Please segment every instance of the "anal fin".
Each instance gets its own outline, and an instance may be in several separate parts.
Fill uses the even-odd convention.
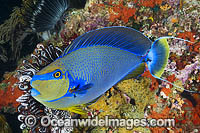
[[[88,106],[89,106],[94,103],[95,103],[100,99],[102,95],[100,95],[100,96],[85,104],[83,105]]]
[[[63,108],[58,108],[56,109],[68,111],[71,112],[82,115],[85,115],[87,112],[82,109],[83,106],[73,106],[69,107]]]

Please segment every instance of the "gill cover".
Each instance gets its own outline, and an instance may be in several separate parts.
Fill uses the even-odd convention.
[[[33,88],[31,91],[31,95],[36,99],[39,101],[44,101],[57,99],[61,97],[66,94],[68,89],[65,88],[69,88],[69,80],[68,75],[67,73],[63,73],[61,70],[57,69],[51,72],[46,73],[42,74],[44,70],[45,71],[46,71],[45,69],[48,69],[49,66],[43,70],[42,70],[32,77],[31,84],[31,85]]]

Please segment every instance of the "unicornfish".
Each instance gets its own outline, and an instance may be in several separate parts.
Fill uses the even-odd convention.
[[[81,114],[81,110],[76,107],[89,103],[102,95],[109,89],[123,79],[131,78],[144,72],[145,67],[144,63],[146,63],[150,72],[153,76],[160,77],[162,74],[167,63],[169,55],[169,47],[166,38],[159,39],[153,42],[140,32],[132,28],[116,26],[117,27],[106,27],[88,32],[76,38],[60,57],[33,76],[31,82],[32,89],[31,90],[31,95],[42,104],[48,107],[63,110],[67,110]]]

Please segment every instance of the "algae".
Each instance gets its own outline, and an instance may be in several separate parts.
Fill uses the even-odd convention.
[[[9,125],[6,120],[6,119],[4,115],[0,114],[0,132],[3,133],[11,133],[12,131]]]
[[[5,91],[8,86],[8,84],[6,83],[0,83],[0,90],[1,90]]]
[[[132,118],[144,118],[144,111],[147,105],[154,104],[155,102],[155,92],[150,90],[149,87],[151,83],[151,80],[147,78],[141,78],[141,80],[132,79],[126,80],[123,81],[119,83],[116,87],[120,90],[125,93],[131,98],[135,99],[135,108],[136,108],[133,112],[127,111],[126,107],[124,110],[125,113]]]
[[[11,52],[7,51],[7,53],[1,55],[1,56],[5,56],[8,57],[5,55],[12,54],[8,56],[10,56],[10,60],[14,60],[20,57],[20,51],[22,48],[23,42],[27,37],[29,38],[29,42],[28,43],[32,44],[34,40],[32,39],[36,37],[35,34],[36,33],[31,32],[31,30],[29,24],[29,19],[30,13],[33,9],[34,4],[35,0],[27,0],[22,2],[21,7],[15,7],[10,15],[10,18],[7,20],[2,24],[0,26],[1,31],[0,32],[0,43],[1,47],[5,47],[5,45],[9,45],[10,46],[10,50]],[[26,42],[27,44],[27,41]]]
[[[155,92],[150,90],[149,87],[151,83],[151,80],[147,78],[142,77],[140,80],[132,79],[130,79],[122,81],[116,85],[116,89],[111,89],[111,94],[112,96],[108,98],[107,94],[108,92],[104,95],[95,103],[89,106],[90,109],[99,110],[100,110],[99,117],[99,118],[103,118],[106,116],[111,116],[108,118],[135,119],[140,119],[145,118],[145,110],[148,105],[155,104],[156,100],[155,99]],[[128,127],[121,127],[116,129],[115,130],[115,131],[120,132],[131,132],[135,131],[144,132],[150,132],[150,129],[149,129],[145,127],[134,127],[130,130],[125,129]],[[94,132],[94,133],[98,131],[100,132],[104,132],[109,130],[108,127],[94,127],[96,128],[91,131]],[[131,98],[135,100],[135,105],[126,102],[126,98],[122,95],[124,94],[128,95]]]

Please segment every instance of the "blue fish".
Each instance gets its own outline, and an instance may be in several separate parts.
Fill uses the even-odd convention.
[[[132,78],[143,73],[145,68],[145,62],[152,75],[159,78],[163,73],[167,63],[169,55],[169,47],[166,38],[157,39],[154,43],[140,32],[132,28],[116,26],[117,27],[107,27],[100,29],[91,31],[76,38],[73,42],[65,51],[62,56],[61,56],[49,65],[44,68],[32,77],[31,84],[32,87],[31,94],[36,100],[48,107],[63,110],[68,110],[80,114],[83,112],[77,107],[90,103],[95,100],[103,94],[110,88],[115,85],[120,81],[128,78]]]

